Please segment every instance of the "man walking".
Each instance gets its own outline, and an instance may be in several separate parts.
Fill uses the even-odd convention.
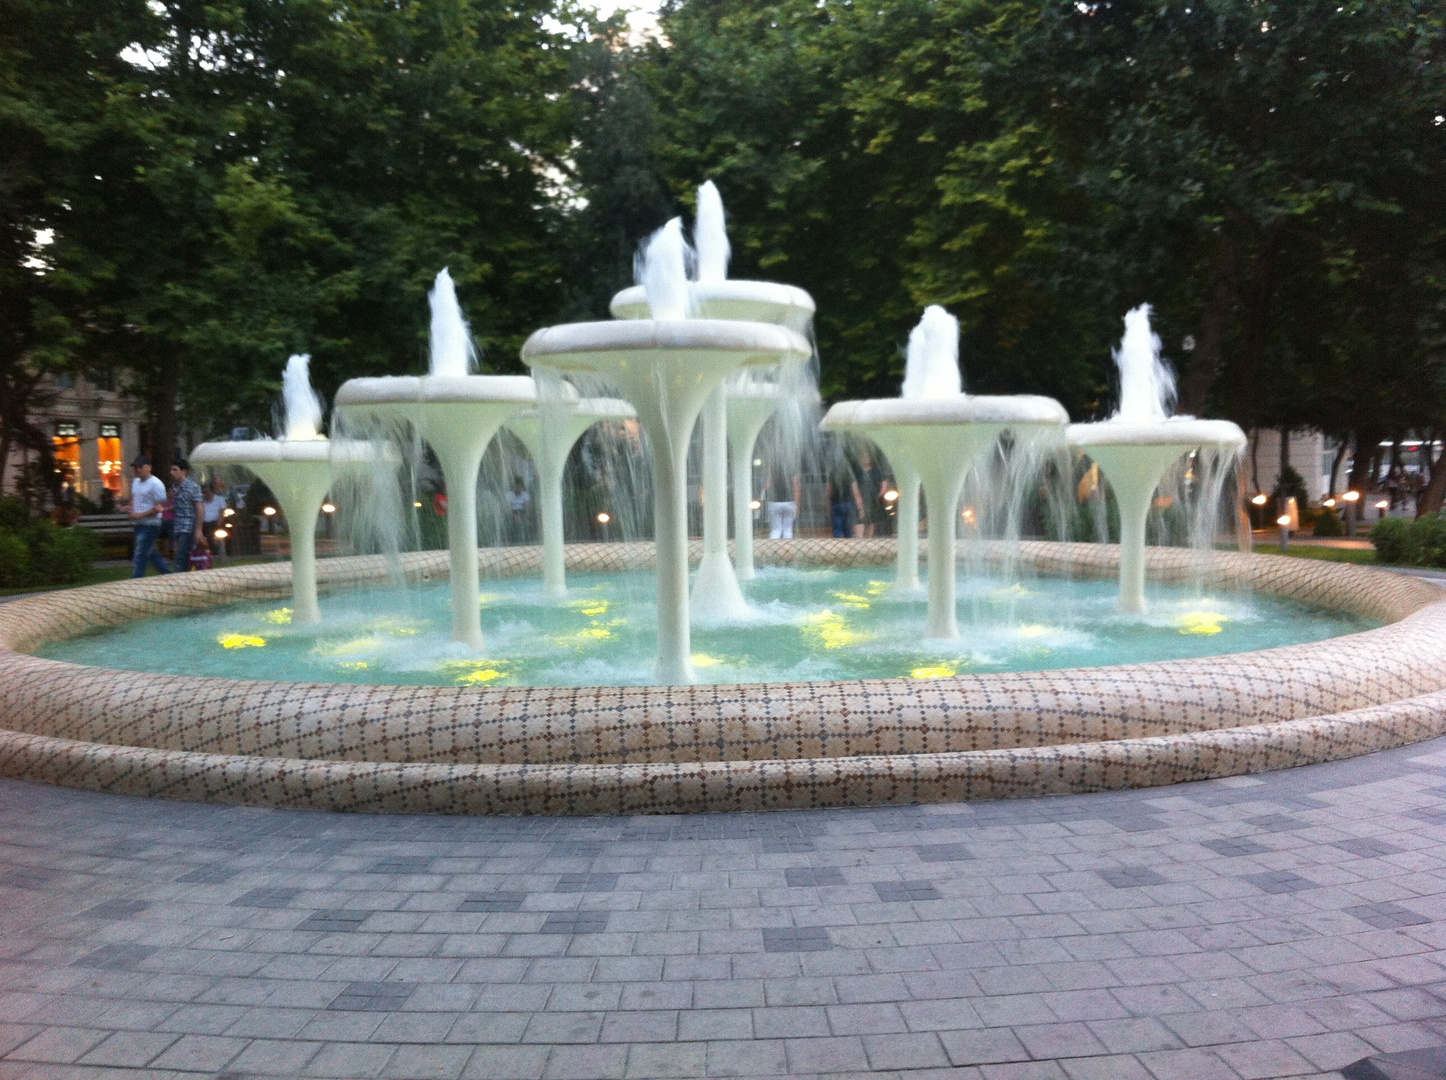
[[[200,487],[189,475],[189,462],[185,459],[177,459],[170,469],[173,483],[173,514],[174,572],[187,572],[190,567],[190,556],[193,546],[206,546],[202,528],[202,505],[204,497]]]
[[[129,501],[123,504],[134,527],[133,578],[144,578],[148,564],[153,564],[162,575],[171,571],[155,547],[161,531],[161,513],[167,498],[166,486],[152,474],[152,463],[148,456],[140,455],[132,462],[135,473]]]

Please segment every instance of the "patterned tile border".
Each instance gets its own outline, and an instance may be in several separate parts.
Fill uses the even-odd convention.
[[[1383,619],[1387,627],[1317,643],[1199,660],[949,678],[686,687],[480,688],[325,685],[166,676],[84,667],[26,655],[41,644],[92,628],[248,598],[286,596],[290,567],[274,564],[97,586],[19,600],[0,607],[0,773],[83,788],[171,798],[337,810],[469,813],[654,813],[930,802],[1149,786],[1260,771],[1352,756],[1446,734],[1446,601],[1434,584],[1367,568],[1269,556],[1213,555],[1203,567],[1185,550],[1155,549],[1148,554],[1152,578],[1181,581],[1202,570],[1211,584],[1256,590]],[[1109,546],[1030,543],[1014,554],[984,544],[968,551],[985,562],[1014,558],[1029,572],[1094,576],[1112,573],[1117,550]],[[759,542],[759,562],[880,566],[893,560],[892,540]],[[651,562],[651,544],[576,545],[567,551],[574,570],[645,568]],[[382,559],[329,559],[319,566],[324,589],[384,580]],[[483,574],[501,576],[537,572],[535,548],[481,551]],[[446,576],[446,554],[406,556],[402,570],[415,580]]]

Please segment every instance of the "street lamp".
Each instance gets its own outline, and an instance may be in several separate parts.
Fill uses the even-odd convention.
[[[1342,494],[1341,499],[1347,503],[1346,517],[1347,515],[1346,532],[1348,537],[1355,537],[1355,508],[1362,495],[1359,491],[1349,490]]]
[[[1280,530],[1280,549],[1282,553],[1288,551],[1291,521],[1290,515],[1287,514],[1277,517],[1276,522]]]
[[[1378,510],[1378,520],[1383,519],[1385,516],[1390,504],[1388,500],[1380,500],[1374,504]]]

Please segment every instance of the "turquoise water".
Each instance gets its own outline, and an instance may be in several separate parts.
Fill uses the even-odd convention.
[[[1107,581],[960,579],[961,641],[921,641],[927,604],[923,594],[897,595],[883,570],[768,569],[745,589],[756,614],[748,622],[693,628],[694,659],[701,681],[723,683],[944,675],[1085,666],[1214,655],[1317,640],[1370,628],[1378,622],[1254,594],[1198,592],[1188,587],[1152,586],[1148,616],[1122,616],[1114,611],[1115,584]],[[434,685],[635,685],[649,683],[655,646],[654,586],[651,574],[572,574],[566,603],[548,603],[535,579],[483,582],[482,621],[486,644],[480,655],[450,641],[449,593],[443,584],[414,589],[382,588],[323,596],[321,625],[292,626],[289,608],[278,602],[245,603],[134,624],[48,646],[40,655],[83,664],[168,673],[276,680]]]

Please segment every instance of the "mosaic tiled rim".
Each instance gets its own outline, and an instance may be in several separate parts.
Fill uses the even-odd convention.
[[[926,802],[1150,786],[1341,758],[1441,735],[1446,727],[1446,605],[1434,584],[1367,568],[1278,557],[1220,554],[1203,569],[1213,583],[1291,597],[1388,621],[1381,629],[1305,645],[1189,661],[953,678],[693,687],[495,689],[294,684],[167,676],[90,668],[37,658],[22,651],[85,629],[242,599],[286,595],[288,567],[277,563],[71,590],[0,605],[0,774],[136,795],[333,810],[476,813],[655,813]],[[759,542],[759,562],[882,566],[893,558],[892,540]],[[1084,576],[1112,573],[1118,555],[1112,546],[1023,544],[1016,557],[1026,571]],[[646,567],[652,546],[613,544],[570,547],[573,570]],[[325,588],[377,581],[386,573],[380,559],[329,559],[319,566]],[[483,551],[483,573],[499,576],[537,571],[535,548]],[[1148,553],[1152,578],[1180,580],[1193,571],[1189,552],[1158,548]],[[408,556],[405,571],[417,578],[445,576],[445,552]],[[1009,554],[987,545],[961,554],[994,562]]]

